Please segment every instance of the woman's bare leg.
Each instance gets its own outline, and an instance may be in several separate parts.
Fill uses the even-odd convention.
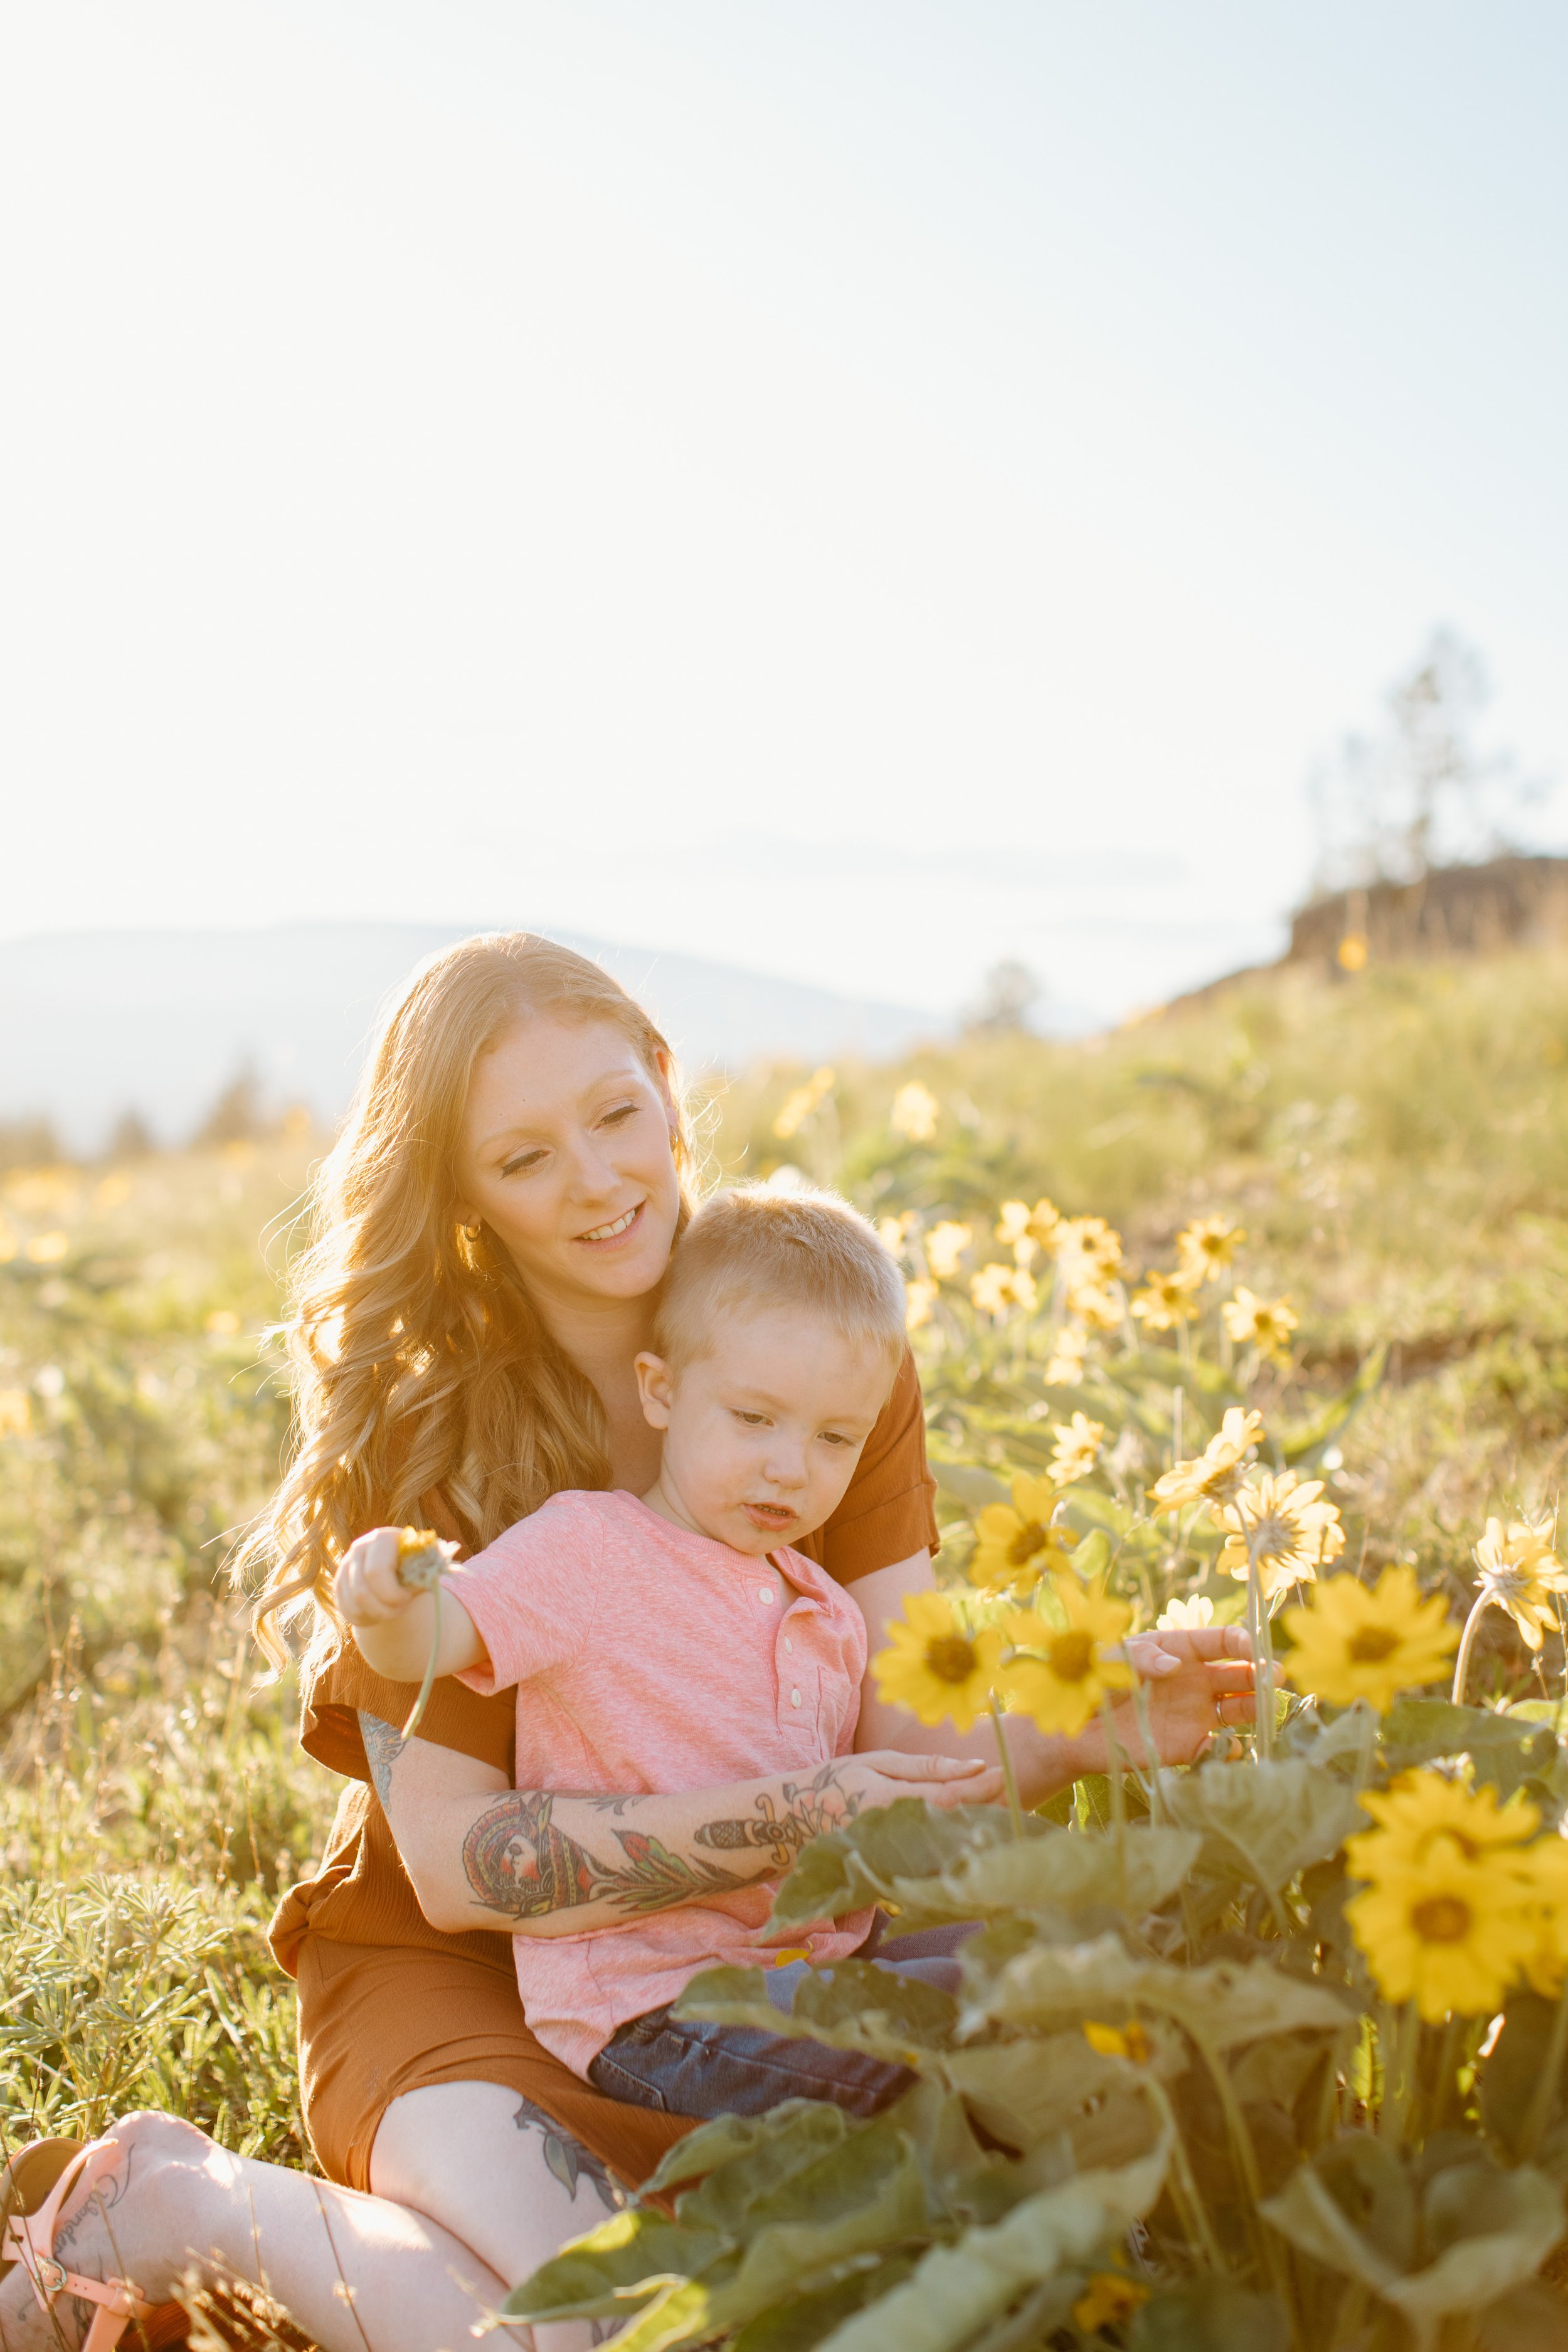
[[[370,2178],[376,2196],[420,2212],[456,2235],[510,2285],[521,2282],[567,2242],[597,2226],[623,2200],[605,2170],[528,2101],[500,2085],[468,2083],[423,2087],[393,2100],[384,2115],[372,2150]],[[603,2339],[605,2326],[563,2324],[535,2330],[539,2352],[576,2352]]]
[[[96,2277],[128,2276],[154,2303],[169,2300],[183,2272],[192,2265],[230,2272],[261,2285],[326,2352],[472,2352],[474,2328],[505,2294],[507,2285],[468,2244],[424,2214],[284,2168],[230,2156],[191,2125],[148,2112],[123,2118],[111,2128],[121,2157],[95,2189],[68,2199],[55,2244],[65,2267]],[[61,2299],[52,2318],[40,2312],[19,2265],[0,2284],[0,2344],[5,2352],[56,2352],[79,2343],[90,2307]],[[122,2338],[123,2352],[134,2352],[134,2327]]]

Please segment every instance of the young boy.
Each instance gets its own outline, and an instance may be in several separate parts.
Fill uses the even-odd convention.
[[[818,1529],[838,1505],[889,1391],[904,1346],[904,1286],[891,1258],[865,1221],[837,1198],[741,1189],[715,1195],[694,1219],[673,1255],[649,1351],[636,1360],[644,1413],[664,1434],[660,1476],[642,1498],[618,1491],[560,1493],[443,1581],[440,1669],[485,1693],[517,1685],[516,1794],[476,1822],[464,1847],[465,1872],[480,1902],[513,1919],[517,1974],[529,2023],[542,2044],[609,2095],[687,2114],[755,2111],[803,2092],[870,2113],[909,2079],[899,2067],[763,2032],[671,2021],[668,2009],[697,1971],[720,1963],[771,1966],[769,1993],[787,2008],[802,1963],[776,1965],[778,1940],[765,1929],[774,1881],[810,1838],[901,1793],[952,1802],[995,1795],[995,1776],[976,1762],[852,1750],[867,1658],[867,1625],[853,1598],[788,1542]],[[400,1586],[391,1530],[353,1545],[336,1582],[338,1604],[372,1668],[395,1680],[417,1680],[433,1638],[433,1597]],[[868,1944],[870,1910],[787,1937],[815,1964],[842,1959]],[[646,1795],[692,1792],[683,1837],[640,1833],[636,1818]],[[620,1851],[613,1861],[554,1817],[597,1801]],[[899,1969],[951,1982],[952,1961],[931,1956],[899,1959]]]

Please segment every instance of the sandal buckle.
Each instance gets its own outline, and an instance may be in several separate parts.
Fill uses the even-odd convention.
[[[69,2274],[64,2265],[52,2256],[36,2252],[34,2259],[36,2278],[51,2303],[66,2290]]]

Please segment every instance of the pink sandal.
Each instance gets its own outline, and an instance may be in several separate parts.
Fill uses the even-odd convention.
[[[40,2309],[47,2315],[62,2294],[98,2305],[80,2352],[112,2352],[131,2321],[137,2321],[147,2352],[162,2352],[184,2339],[190,2326],[187,2315],[179,2304],[152,2305],[130,2281],[113,2279],[104,2282],[68,2272],[53,2254],[54,2236],[61,2208],[73,2188],[90,2188],[112,2162],[117,2150],[112,2137],[89,2143],[58,2137],[35,2142],[14,2158],[0,2174],[0,2278],[19,2262],[26,2274]]]

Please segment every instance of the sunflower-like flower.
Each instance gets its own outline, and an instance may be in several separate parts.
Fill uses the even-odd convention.
[[[1039,1302],[1034,1278],[1024,1266],[992,1261],[971,1276],[969,1286],[972,1301],[977,1310],[1000,1319],[1015,1307],[1032,1313]]]
[[[1043,1731],[1072,1738],[1083,1728],[1108,1692],[1131,1688],[1136,1677],[1119,1647],[1131,1621],[1129,1605],[1108,1599],[1101,1585],[1082,1586],[1062,1578],[1054,1585],[1068,1621],[1063,1628],[1031,1612],[1016,1612],[1005,1621],[1008,1636],[1018,1653],[1002,1669],[1001,1685],[1013,1709],[1027,1714]]]
[[[818,1068],[808,1081],[787,1097],[773,1123],[773,1134],[781,1139],[790,1139],[813,1118],[836,1084],[836,1071],[826,1066]]]
[[[1145,1275],[1144,1286],[1131,1296],[1131,1311],[1151,1332],[1173,1329],[1194,1318],[1199,1310],[1194,1295],[1199,1278],[1182,1268],[1174,1270],[1153,1270]]]
[[[1026,1268],[1041,1248],[1050,1249],[1062,1219],[1051,1201],[1043,1197],[1031,1207],[1020,1199],[1002,1202],[995,1230],[995,1237],[1013,1251],[1016,1265]]]
[[[1286,1298],[1267,1303],[1243,1286],[1238,1287],[1234,1297],[1223,1303],[1221,1310],[1230,1339],[1237,1344],[1255,1346],[1261,1355],[1279,1360],[1288,1353],[1291,1336],[1300,1322]]]
[[[1539,1808],[1519,1795],[1502,1806],[1491,1783],[1474,1788],[1427,1769],[1401,1773],[1384,1790],[1364,1792],[1359,1802],[1378,1825],[1346,1840],[1347,1864],[1355,1877],[1377,1881],[1423,1868],[1435,1843],[1446,1841],[1467,1863],[1488,1865],[1502,1882],[1518,1876],[1522,1857],[1517,1852],[1534,1837],[1540,1824]]]
[[[1247,1238],[1245,1230],[1231,1223],[1224,1215],[1213,1215],[1191,1222],[1176,1237],[1179,1265],[1198,1282],[1216,1280],[1229,1265],[1238,1245]]]
[[[975,1522],[977,1543],[968,1571],[970,1581],[987,1591],[1005,1591],[1064,1566],[1076,1538],[1067,1530],[1052,1525],[1058,1493],[1050,1480],[1021,1474],[1012,1481],[1010,1504],[994,1503],[983,1507]]]
[[[1194,1630],[1205,1627],[1213,1622],[1215,1612],[1213,1601],[1205,1594],[1169,1600],[1156,1621],[1156,1630]]]
[[[1045,1369],[1044,1379],[1047,1386],[1073,1386],[1081,1381],[1089,1334],[1080,1327],[1067,1324],[1058,1330],[1052,1342],[1052,1352]]]
[[[950,1600],[939,1592],[910,1594],[905,1603],[905,1618],[889,1625],[889,1647],[873,1658],[872,1668],[882,1701],[904,1707],[929,1727],[949,1718],[963,1733],[987,1707],[997,1676],[1005,1640],[994,1627],[971,1631]]]
[[[923,1277],[914,1277],[906,1283],[906,1329],[911,1332],[921,1328],[931,1320],[935,1300],[939,1294],[939,1286],[935,1282]]]
[[[1467,1857],[1451,1839],[1439,1835],[1431,1841],[1421,1864],[1391,1871],[1358,1894],[1345,1907],[1345,1917],[1381,1990],[1390,2001],[1414,2000],[1423,2020],[1436,2023],[1452,2012],[1466,2015],[1493,2014],[1539,1943],[1539,1922],[1530,1915],[1524,1886]]]
[[[1501,1607],[1510,1615],[1530,1649],[1540,1651],[1543,1631],[1554,1628],[1556,1615],[1549,1596],[1568,1591],[1568,1576],[1552,1550],[1552,1523],[1549,1517],[1537,1523],[1515,1522],[1506,1526],[1494,1517],[1488,1519],[1485,1536],[1474,1548],[1474,1558],[1481,1572],[1476,1580],[1482,1602]]]
[[[1122,1260],[1121,1236],[1100,1217],[1081,1217],[1059,1222],[1055,1231],[1055,1248],[1068,1289],[1080,1285],[1103,1285],[1117,1274]]]
[[[907,1211],[897,1215],[886,1216],[878,1221],[876,1229],[879,1239],[895,1259],[902,1255],[910,1235],[918,1222],[914,1213]]]
[[[965,1223],[943,1220],[925,1234],[923,1245],[929,1275],[940,1282],[956,1278],[961,1261],[973,1238],[972,1227]]]
[[[1105,1426],[1077,1410],[1068,1424],[1054,1423],[1051,1428],[1055,1443],[1049,1468],[1051,1478],[1061,1487],[1088,1476],[1097,1463],[1106,1433]]]
[[[1414,1569],[1399,1563],[1386,1568],[1373,1589],[1363,1586],[1352,1575],[1338,1575],[1316,1585],[1309,1603],[1286,1609],[1281,1621],[1295,1645],[1281,1672],[1301,1690],[1334,1706],[1348,1706],[1360,1697],[1385,1714],[1398,1693],[1431,1683],[1445,1674],[1459,1638],[1440,1598],[1423,1599]]]
[[[1122,1321],[1122,1308],[1116,1293],[1100,1282],[1088,1281],[1073,1285],[1068,1291],[1068,1309],[1074,1318],[1090,1329],[1115,1330]]]
[[[1214,1515],[1228,1534],[1218,1560],[1219,1570],[1246,1580],[1255,1561],[1262,1592],[1268,1600],[1296,1582],[1314,1580],[1318,1570],[1341,1555],[1345,1539],[1337,1506],[1321,1501],[1322,1481],[1300,1482],[1294,1472],[1263,1473],[1247,1483]]]
[[[918,1079],[910,1081],[896,1091],[889,1112],[889,1124],[896,1132],[910,1142],[922,1143],[931,1140],[936,1132],[940,1106],[935,1097],[924,1084]]]
[[[1093,2336],[1098,2330],[1120,2325],[1150,2298],[1152,2288],[1121,2273],[1106,2271],[1089,2274],[1083,2292],[1070,2307],[1073,2320],[1085,2336]]]
[[[1234,1406],[1225,1412],[1220,1429],[1210,1440],[1202,1455],[1180,1463],[1156,1481],[1151,1491],[1150,1500],[1162,1511],[1174,1510],[1194,1503],[1204,1503],[1215,1510],[1234,1500],[1245,1483],[1246,1466],[1263,1428],[1261,1413]]]

